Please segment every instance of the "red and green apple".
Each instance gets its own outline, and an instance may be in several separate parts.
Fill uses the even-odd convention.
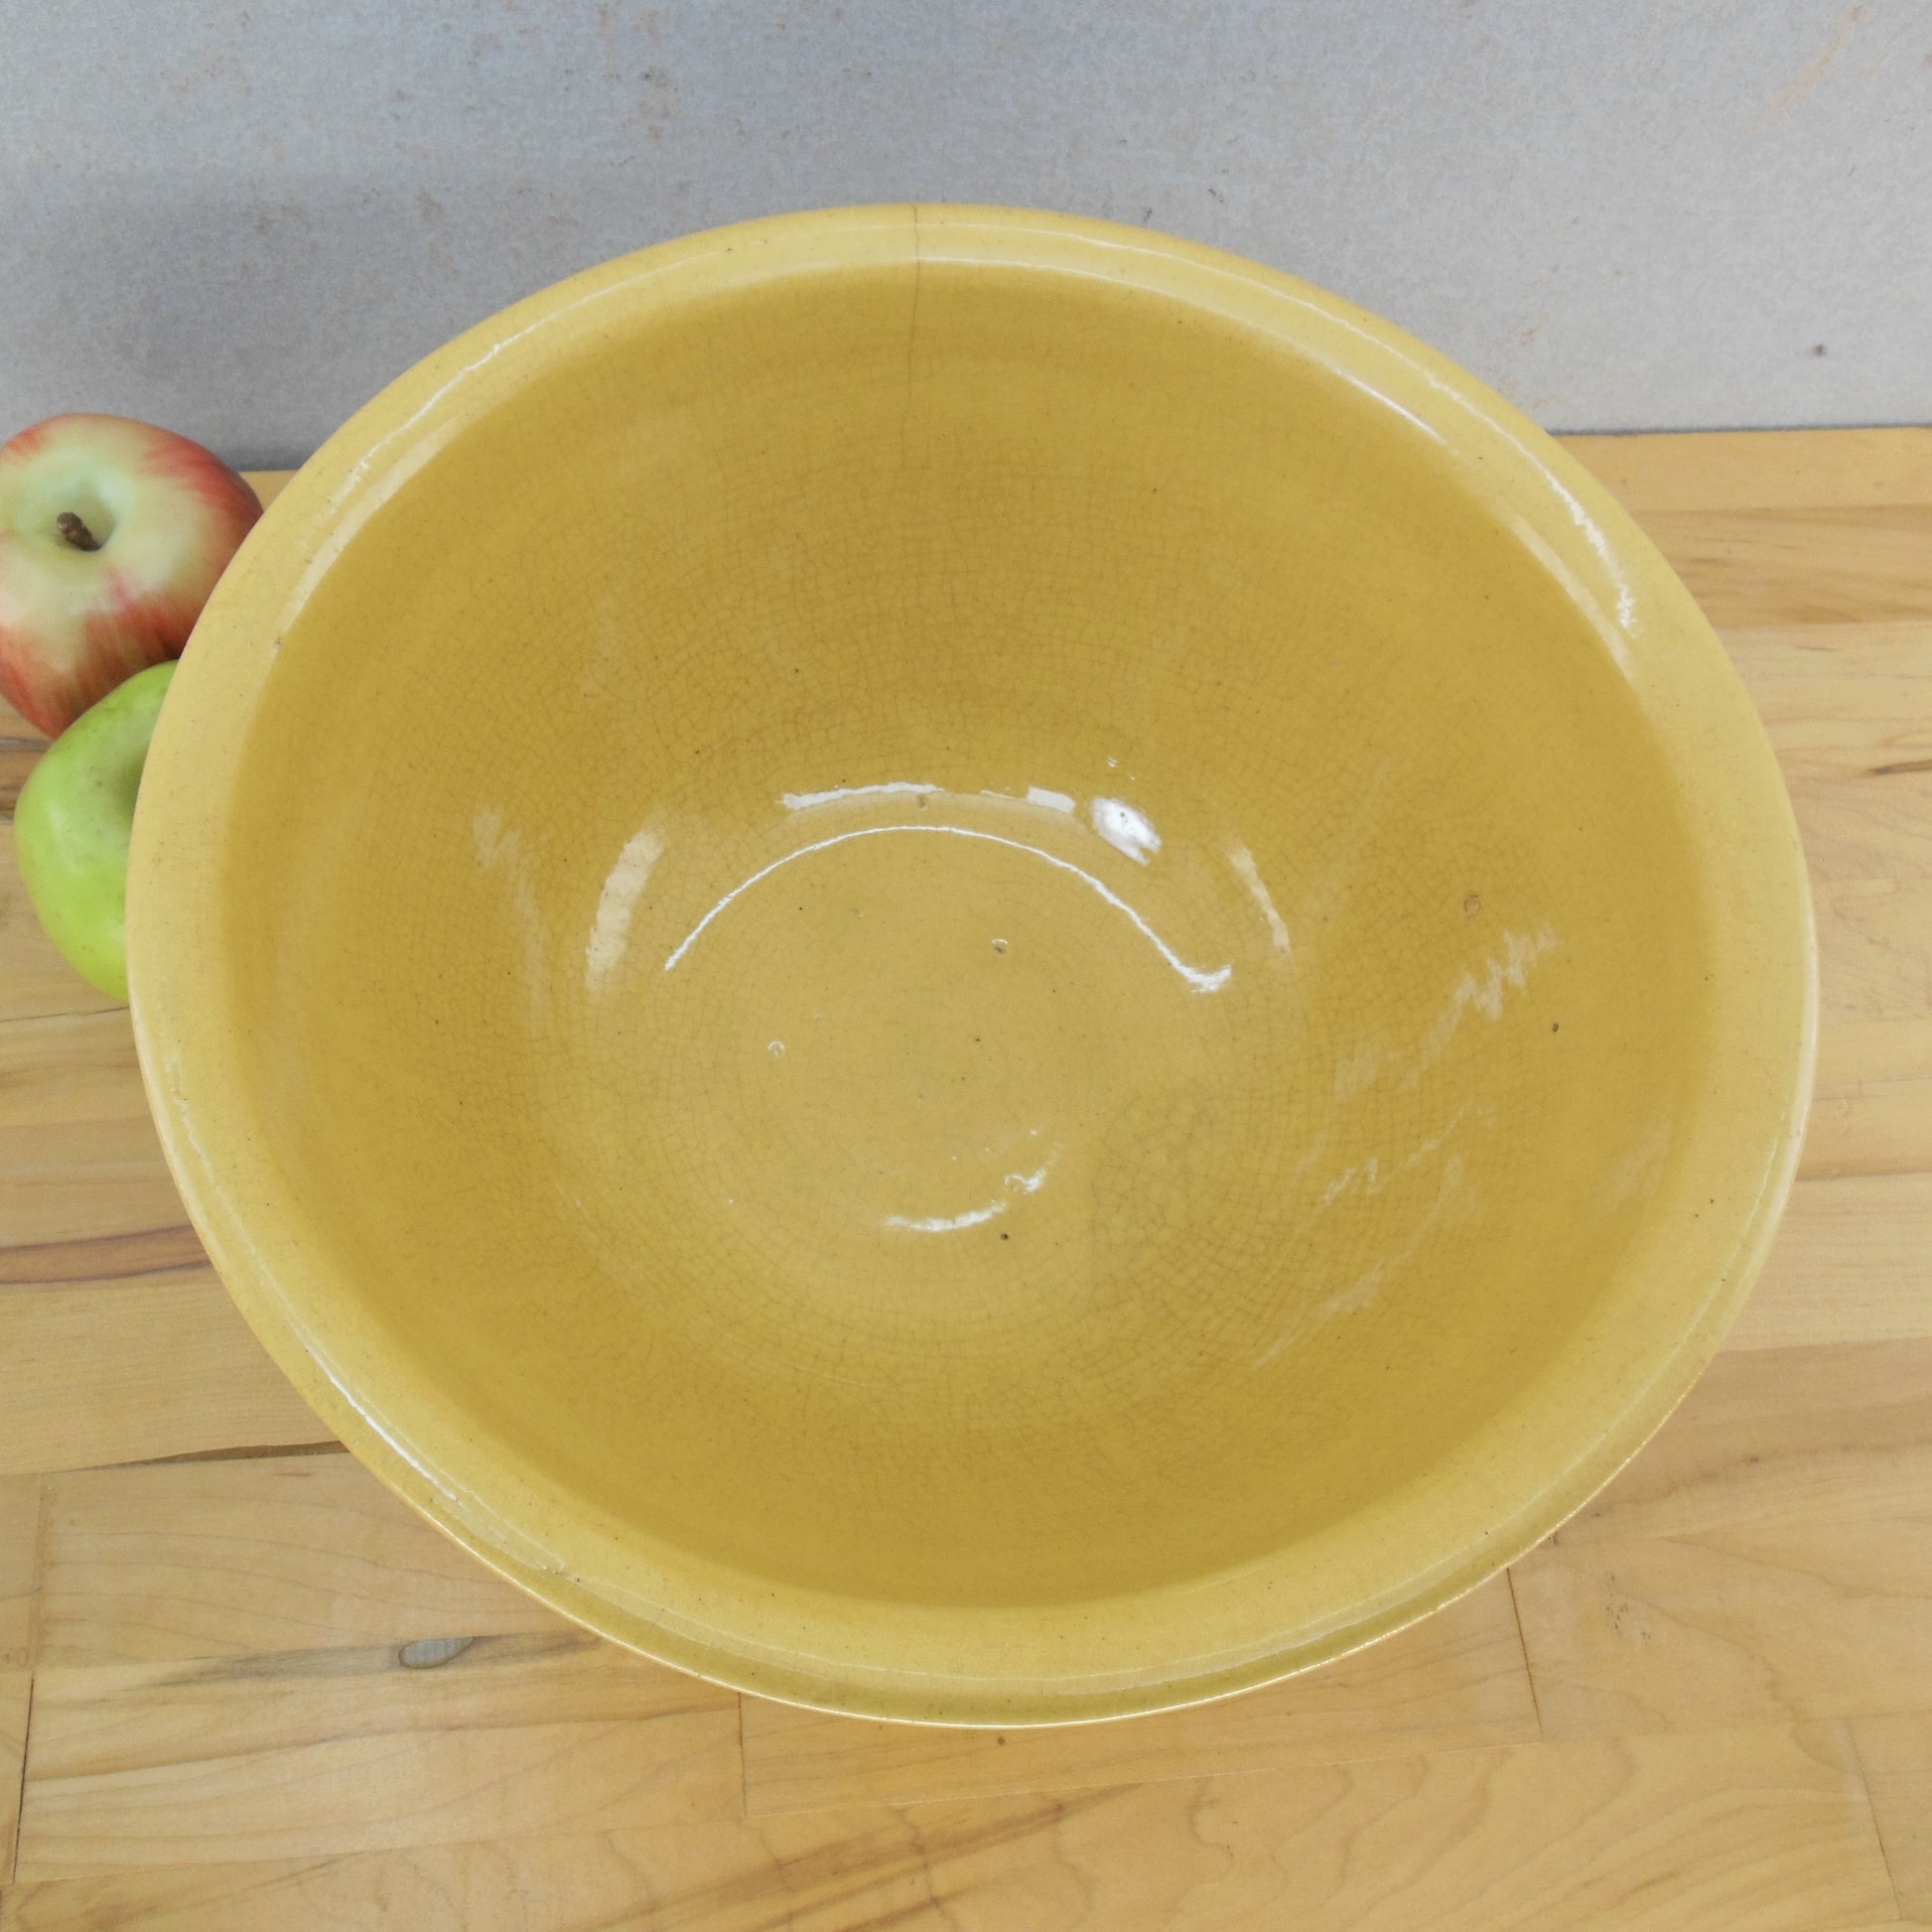
[[[165,430],[115,416],[66,413],[23,431],[0,449],[0,693],[34,726],[54,737],[135,672],[179,655],[214,584],[262,509],[247,482],[203,447]]]

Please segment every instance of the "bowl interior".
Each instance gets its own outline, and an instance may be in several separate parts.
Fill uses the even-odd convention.
[[[1009,1613],[1063,1633],[1089,1604],[1293,1573],[1285,1640],[1344,1624],[1378,1584],[1333,1557],[1341,1531],[1445,1485],[1438,1546],[1402,1552],[1389,1576],[1439,1571],[1603,1436],[1714,1293],[1656,1274],[1699,1186],[1722,984],[1710,865],[1669,735],[1619,633],[1517,502],[1358,373],[1196,301],[1125,278],[949,258],[841,260],[614,314],[465,415],[308,570],[264,671],[224,809],[216,971],[235,1039],[236,1107],[279,1226],[331,1288],[291,1313],[379,1432],[423,1437],[423,1458],[588,1587],[625,1551],[633,1607],[681,1567],[758,1598],[835,1601],[856,1649],[914,1611]],[[1170,1660],[1125,1646],[1106,1666],[1158,1678]]]

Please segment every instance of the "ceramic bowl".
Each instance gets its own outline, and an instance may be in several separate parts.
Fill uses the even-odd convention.
[[[436,353],[358,414],[292,482],[216,591],[167,705],[140,801],[130,904],[135,1024],[164,1143],[196,1224],[245,1315],[327,1424],[408,1500],[536,1595],[617,1640],[749,1691],[883,1717],[1006,1725],[1124,1714],[1231,1692],[1333,1657],[1442,1605],[1550,1531],[1633,1451],[1695,1378],[1748,1289],[1791,1173],[1810,1066],[1813,964],[1801,855],[1768,748],[1711,629],[1625,514],[1542,433],[1440,356],[1348,305],[1239,260],[1137,230],[1006,210],[897,207],[794,216],[656,247],[543,292]]]

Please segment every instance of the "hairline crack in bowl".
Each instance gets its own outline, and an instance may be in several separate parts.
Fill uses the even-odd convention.
[[[489,1564],[592,1629],[746,1691],[887,1718],[1004,1725],[1124,1715],[1230,1693],[1335,1657],[1450,1601],[1556,1527],[1645,1441],[1716,1349],[1760,1261],[1793,1171],[1811,1072],[1815,968],[1802,859],[1770,751],[1714,633],[1628,516],[1540,431],[1436,353],[1342,302],[1229,255],[1111,224],[1010,210],[926,206],[789,215],[651,248],[535,295],[433,355],[360,411],[289,483],[215,591],[162,716],[137,810],[129,917],[134,1024],[162,1141],[196,1226],[247,1320],[329,1426],[391,1486]]]

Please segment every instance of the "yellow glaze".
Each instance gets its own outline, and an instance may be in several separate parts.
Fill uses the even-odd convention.
[[[130,911],[135,1017],[163,1138],[195,1219],[242,1310],[327,1422],[412,1502],[538,1595],[627,1644],[754,1692],[886,1717],[1006,1725],[1124,1714],[1229,1692],[1334,1656],[1444,1603],[1550,1530],[1627,1457],[1695,1378],[1745,1294],[1788,1183],[1810,1072],[1813,965],[1802,862],[1769,753],[1720,647],[1680,585],[1604,493],[1526,421],[1437,355],[1341,302],[1235,259],[1136,230],[1007,210],[888,207],[762,221],[646,251],[537,295],[435,354],[354,417],[277,501],[216,592],[165,710],[139,806]]]

